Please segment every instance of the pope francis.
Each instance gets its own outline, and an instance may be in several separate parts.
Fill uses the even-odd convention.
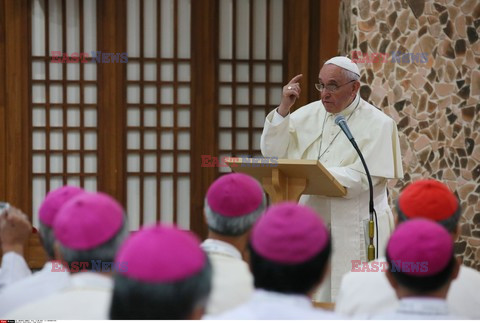
[[[359,157],[349,141],[334,122],[336,115],[343,115],[364,157],[372,178],[374,189],[374,202],[378,220],[378,231],[379,245],[375,246],[380,256],[384,253],[386,244],[393,227],[393,216],[388,204],[387,193],[387,179],[403,178],[403,173],[397,127],[393,120],[378,109],[362,99],[359,94],[360,82],[360,73],[356,64],[346,57],[334,57],[326,62],[319,73],[319,83],[315,85],[320,94],[321,99],[300,108],[290,114],[289,110],[301,93],[299,82],[303,75],[296,75],[283,89],[281,103],[276,109],[267,115],[261,139],[261,152],[266,157],[297,159],[319,160],[327,169],[347,190],[347,195],[341,198],[328,198],[323,196],[303,195],[299,201],[316,209],[330,226],[333,243],[332,266],[330,279],[326,279],[320,290],[314,295],[314,300],[324,302],[335,301],[342,275],[351,270],[353,261],[367,261],[368,222],[369,216],[369,190],[367,177]]]

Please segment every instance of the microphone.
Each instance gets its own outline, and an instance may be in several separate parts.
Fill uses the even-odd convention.
[[[376,212],[374,208],[373,191],[373,186],[371,176],[368,169],[367,165],[361,152],[353,136],[350,131],[344,116],[340,115],[335,117],[335,122],[342,130],[351,143],[354,148],[357,152],[361,160],[363,166],[365,170],[367,176],[369,187],[369,211],[370,215],[369,222],[369,238],[370,242],[368,248],[368,260],[370,261],[375,259],[375,247],[373,243],[374,233],[374,217],[377,230],[376,242],[378,247],[378,229],[377,216]],[[377,259],[378,257],[378,249],[377,251]]]
[[[354,139],[350,131],[345,119],[342,115],[338,115],[335,119],[335,124],[339,125],[342,130],[345,134],[349,140],[354,142]]]

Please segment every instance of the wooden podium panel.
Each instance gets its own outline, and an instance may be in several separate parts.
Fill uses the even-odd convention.
[[[298,201],[301,194],[320,195],[330,197],[341,197],[346,194],[346,190],[328,171],[318,160],[299,160],[264,158],[247,158],[231,157],[225,159],[225,163],[230,166],[233,172],[245,173],[257,179],[263,186],[272,199],[274,203],[287,200],[291,200]]]

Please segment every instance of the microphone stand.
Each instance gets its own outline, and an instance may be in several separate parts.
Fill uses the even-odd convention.
[[[367,165],[362,154],[349,129],[343,116],[340,115],[335,118],[335,123],[340,126],[340,127],[347,137],[358,154],[361,160],[363,166],[366,172],[367,177],[369,186],[369,215],[370,213],[369,222],[369,242],[367,256],[369,261],[371,261],[378,257],[378,249],[376,254],[375,251],[375,246],[373,240],[375,235],[374,220],[375,218],[375,225],[377,233],[376,238],[376,243],[378,247],[378,225],[377,216],[376,212],[374,208],[373,191],[373,186],[370,173],[368,169]]]

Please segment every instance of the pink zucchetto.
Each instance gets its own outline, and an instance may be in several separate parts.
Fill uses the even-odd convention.
[[[206,195],[206,199],[209,206],[212,211],[227,217],[235,217],[247,215],[258,209],[261,205],[263,200],[263,190],[260,184],[250,176],[238,173],[221,176],[209,188]]]
[[[64,186],[57,189],[50,191],[46,196],[39,209],[39,219],[42,223],[48,227],[52,227],[57,213],[62,206],[69,200],[73,197],[85,191],[81,188],[72,186]]]
[[[127,270],[120,274],[131,279],[147,283],[170,283],[180,281],[190,277],[200,272],[204,267],[206,263],[206,256],[200,247],[200,242],[194,234],[171,227],[161,226],[157,226],[145,228],[133,234],[124,242],[116,256],[115,262],[121,264],[126,264]]]
[[[124,212],[120,204],[111,197],[103,193],[84,193],[76,196],[64,204],[58,213],[54,223],[54,233],[57,240],[65,247],[76,250],[88,250],[101,245],[115,236],[123,226],[124,216]]]
[[[445,269],[453,256],[453,244],[451,236],[446,229],[439,224],[433,221],[425,219],[415,219],[401,223],[392,234],[387,246],[387,255],[391,261],[396,264],[397,271],[400,270],[405,274],[412,276],[420,276],[422,277],[435,275]]]
[[[262,257],[271,261],[283,264],[298,264],[309,260],[322,251],[329,243],[329,234],[326,227],[318,214],[312,209],[306,206],[298,205],[294,203],[287,202],[275,205],[269,208],[259,220],[254,227],[252,232],[251,241],[252,248]]]

